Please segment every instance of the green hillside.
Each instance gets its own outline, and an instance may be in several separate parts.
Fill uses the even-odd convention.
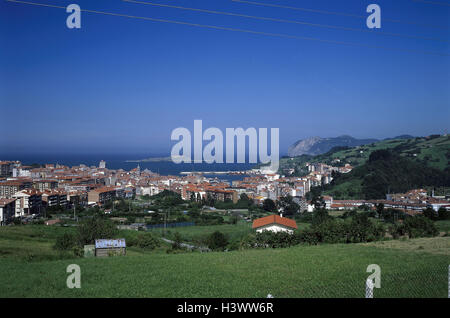
[[[296,175],[306,174],[304,167],[305,162],[319,162],[337,166],[342,166],[347,163],[353,166],[358,166],[366,163],[372,151],[383,149],[390,149],[393,153],[402,157],[408,158],[415,162],[424,164],[426,166],[443,170],[449,167],[450,153],[450,136],[443,136],[435,135],[427,137],[420,137],[408,139],[401,139],[385,140],[362,146],[351,148],[335,148],[326,154],[315,156],[302,155],[298,157],[290,158],[283,157],[280,161],[280,172],[287,168],[292,168],[296,169]],[[341,162],[336,162],[337,158]]]
[[[398,193],[405,192],[414,188],[423,188],[429,186],[439,187],[450,186],[450,170],[447,169],[443,171],[433,167],[426,166],[424,161],[417,161],[401,155],[393,149],[389,150],[380,149],[371,153],[368,160],[363,164],[358,166],[348,173],[336,175],[332,182],[324,187],[325,193],[329,194],[338,199],[384,199],[386,193]]]

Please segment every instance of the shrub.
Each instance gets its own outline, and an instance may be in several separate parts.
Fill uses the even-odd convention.
[[[438,211],[438,216],[439,220],[450,220],[450,211],[447,211],[446,208],[442,207],[440,207]]]
[[[347,240],[347,234],[346,236],[347,229],[346,225],[343,221],[331,219],[329,219],[319,224],[312,226],[312,230],[315,232],[315,236],[319,242],[332,243],[345,243]]]
[[[224,250],[228,243],[226,236],[222,233],[218,231],[217,231],[208,236],[208,237],[206,241],[207,246],[212,250]]]
[[[241,241],[237,240],[234,240],[227,245],[227,249],[231,251],[233,250],[237,250],[240,249],[241,245]]]
[[[81,247],[77,245],[72,248],[72,250],[73,252],[76,257],[83,257],[84,255],[84,249]]]
[[[117,231],[116,227],[112,221],[98,217],[93,217],[82,222],[78,228],[79,239],[80,245],[93,244],[96,239],[103,239],[112,238],[116,235]]]
[[[22,223],[21,219],[19,218],[21,217],[15,217],[13,220],[13,224],[16,225],[21,225]]]
[[[368,242],[378,240],[384,237],[384,229],[382,225],[377,225],[370,221],[368,217],[367,213],[361,213],[353,216],[351,221],[348,227],[347,242],[351,243]]]
[[[432,221],[426,217],[421,215],[416,216],[407,218],[404,223],[405,230],[410,238],[435,236],[439,234],[439,232],[435,225],[433,221]]]
[[[73,248],[77,245],[77,240],[74,234],[64,233],[63,235],[59,236],[56,238],[56,242],[54,246],[55,249],[61,251],[65,251],[69,250]]]
[[[300,231],[297,235],[297,241],[300,243],[311,245],[316,245],[319,243],[319,239],[315,230],[311,229],[306,229],[302,231]]]
[[[240,241],[240,248],[280,248],[289,247],[298,244],[297,238],[294,234],[290,234],[286,232],[279,232],[275,233],[270,231],[262,231],[264,232],[254,234],[250,234]]]
[[[172,244],[172,248],[173,250],[182,249],[182,238],[179,232],[175,232],[174,237],[173,243]]]
[[[320,223],[314,223],[310,229],[303,230],[297,234],[297,239],[299,243],[313,244],[324,243],[353,243],[373,241],[381,239],[384,237],[384,229],[382,225],[378,225],[369,220],[367,213],[353,213],[350,221],[345,221],[328,217],[323,218]]]
[[[154,237],[151,233],[147,233],[145,234],[141,234],[137,236],[136,245],[140,248],[147,250],[152,250],[159,246],[160,245],[158,239]]]
[[[397,238],[403,237],[407,234],[405,226],[402,224],[396,223],[394,224],[389,226],[388,230],[389,234],[391,234],[394,239],[399,239]]]

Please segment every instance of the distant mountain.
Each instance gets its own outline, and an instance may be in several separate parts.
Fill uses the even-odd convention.
[[[288,150],[288,157],[294,157],[304,155],[318,155],[326,153],[333,148],[338,147],[354,147],[373,143],[379,141],[376,139],[357,139],[347,135],[337,137],[333,138],[329,138],[313,137],[298,141],[291,146]]]

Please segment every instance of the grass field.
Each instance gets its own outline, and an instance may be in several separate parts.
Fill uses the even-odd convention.
[[[250,222],[240,221],[236,225],[228,224],[219,225],[199,226],[193,226],[172,228],[168,228],[167,231],[166,237],[170,239],[174,237],[175,232],[179,232],[183,240],[183,241],[192,242],[199,242],[206,237],[216,231],[220,231],[227,236],[229,240],[238,239],[248,234],[252,231]],[[162,235],[162,229],[155,229],[149,232],[153,233],[157,235]]]
[[[382,271],[382,288],[375,290],[375,297],[447,297],[450,237],[397,241],[389,241],[366,244],[343,244],[312,246],[299,246],[283,249],[252,250],[228,252],[166,254],[161,250],[143,253],[130,248],[127,256],[100,259],[96,258],[47,259],[38,257],[28,260],[21,257],[33,251],[37,257],[40,252],[54,253],[51,246],[57,232],[71,229],[32,226],[0,228],[0,251],[9,248],[10,254],[0,254],[0,297],[266,297],[269,293],[278,298],[283,297],[364,297],[364,282],[368,275],[365,270],[369,264],[379,264]],[[81,289],[67,289],[66,284],[68,264],[78,264],[81,268]],[[34,235],[45,231],[44,237],[25,238],[23,233]],[[18,254],[12,249],[22,245],[24,250]]]
[[[444,232],[450,232],[450,220],[444,220],[440,221],[436,221],[436,224],[439,230],[439,231]]]
[[[174,235],[177,231],[181,236],[184,242],[192,242],[196,243],[201,242],[208,236],[216,231],[223,233],[228,239],[230,241],[240,240],[240,239],[253,232],[252,227],[252,222],[240,221],[236,225],[230,224],[217,225],[201,226],[191,226],[185,227],[169,228],[167,231],[166,237],[170,239],[174,239]],[[305,223],[297,222],[299,229],[307,228],[311,224]],[[162,237],[162,229],[155,229],[150,232]]]

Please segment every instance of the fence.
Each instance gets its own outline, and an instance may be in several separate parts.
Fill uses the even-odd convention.
[[[446,298],[450,298],[450,265],[440,264],[436,264],[436,267],[417,267],[415,271],[408,270],[403,272],[400,268],[394,270],[381,266],[379,285],[376,284],[376,279],[368,278],[371,273],[365,273],[363,269],[358,275],[353,275],[346,273],[341,274],[337,272],[324,275],[324,273],[312,273],[303,279],[300,285],[288,291],[289,297],[302,298]],[[272,291],[268,290],[276,299],[278,295]]]
[[[158,224],[154,224],[146,225],[146,227],[148,230],[162,228],[168,227],[166,228],[173,227],[180,227],[195,226],[195,223],[193,222],[179,222],[177,223]]]

